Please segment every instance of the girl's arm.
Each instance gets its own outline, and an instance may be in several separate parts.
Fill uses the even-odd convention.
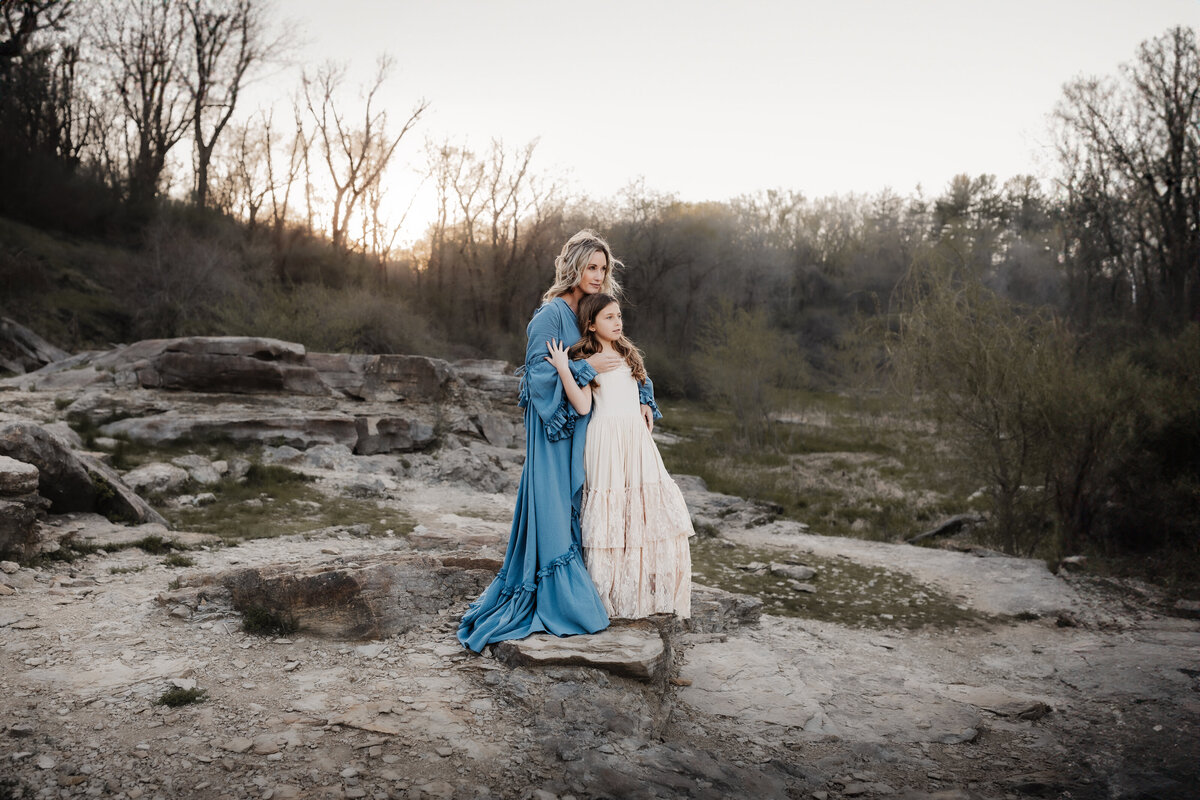
[[[545,356],[545,360],[550,362],[557,371],[562,383],[567,399],[578,414],[582,417],[591,411],[592,394],[590,385],[579,386],[571,370],[571,363],[567,355],[567,350],[560,341],[550,340],[546,344],[549,355]]]

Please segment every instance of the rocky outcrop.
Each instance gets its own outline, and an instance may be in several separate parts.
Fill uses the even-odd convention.
[[[434,428],[419,420],[395,416],[378,417],[366,416],[355,418],[355,424],[357,439],[353,449],[356,455],[371,455],[396,452],[411,452],[428,448],[435,442]]]
[[[38,369],[47,364],[67,358],[69,354],[46,341],[27,328],[8,318],[0,318],[0,369],[20,374]]]
[[[5,456],[0,456],[0,497],[8,497],[37,492],[39,480],[39,471],[36,466]]]
[[[139,493],[150,494],[175,492],[182,489],[190,477],[186,470],[175,465],[159,462],[151,462],[139,466],[123,475],[126,484]]]
[[[515,375],[512,365],[504,361],[496,360],[460,360],[453,363],[454,371],[465,384],[482,392],[497,406],[515,406],[519,392],[520,378]]]
[[[687,630],[699,633],[719,633],[758,623],[761,617],[763,604],[761,599],[749,595],[734,593],[717,588],[693,584],[691,607],[692,617],[684,623]]]
[[[82,461],[76,457],[73,451],[42,427],[32,423],[16,422],[0,426],[0,454],[35,466],[39,471],[38,493],[50,501],[54,512],[89,511],[94,509],[97,501],[97,487]]]
[[[39,471],[36,466],[5,456],[0,456],[0,556],[24,559],[33,554],[37,541],[36,526],[51,503],[36,494],[39,482]]]
[[[112,518],[135,522],[156,522],[165,524],[165,520],[123,482],[114,470],[92,455],[72,450],[58,438],[34,423],[15,422],[0,426],[0,454],[34,465],[39,470],[38,493],[51,502],[50,509],[56,513],[96,510]]]
[[[187,337],[167,340],[149,340],[118,349],[93,360],[92,368],[111,371],[115,385],[205,392],[256,393],[283,392],[304,395],[329,395],[329,390],[318,378],[316,370],[304,363],[305,351],[303,345],[260,337]]]
[[[332,390],[352,399],[367,401],[381,401],[438,402],[446,399],[452,390],[454,371],[446,361],[420,356],[389,354],[370,355],[309,353],[305,363],[317,370],[323,383]]]
[[[244,613],[252,609],[260,609],[295,626],[297,630],[324,637],[349,640],[382,639],[431,623],[449,605],[479,595],[494,576],[487,570],[449,566],[433,556],[393,553],[358,562],[334,561],[299,569],[290,563],[237,570],[204,580],[224,586],[229,592],[234,608]]]
[[[258,411],[242,407],[231,407],[204,413],[188,413],[173,410],[149,416],[121,419],[101,426],[100,431],[107,436],[125,437],[140,442],[156,445],[185,440],[226,439],[244,441],[285,444],[302,449],[321,444],[340,444],[354,448],[358,438],[355,418],[345,413],[278,409]]]

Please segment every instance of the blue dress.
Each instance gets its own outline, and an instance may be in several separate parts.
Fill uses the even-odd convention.
[[[568,347],[580,338],[574,313],[561,297],[540,306],[527,327],[527,347],[519,403],[524,409],[526,453],[509,540],[502,569],[480,598],[470,605],[457,631],[459,641],[478,653],[488,644],[546,631],[560,636],[597,632],[608,627],[609,619],[583,560],[580,510],[584,480],[584,448],[588,416],[579,416],[568,402],[558,372],[545,358],[549,339],[558,339]],[[591,381],[597,374],[586,361],[571,361],[571,371],[580,387]]]

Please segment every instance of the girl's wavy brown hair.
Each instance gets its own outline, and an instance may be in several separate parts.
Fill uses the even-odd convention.
[[[586,295],[580,300],[577,311],[577,321],[582,334],[581,339],[569,349],[568,354],[571,359],[583,359],[600,351],[601,343],[595,331],[590,329],[600,312],[610,305],[619,302],[612,295],[602,292],[591,295]],[[631,369],[634,378],[641,384],[647,380],[642,353],[627,336],[623,335],[613,343],[614,348]]]

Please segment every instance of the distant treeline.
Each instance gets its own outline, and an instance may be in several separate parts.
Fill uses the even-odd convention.
[[[127,0],[81,4],[58,0],[13,0],[0,14],[0,213],[29,227],[0,224],[0,310],[75,347],[156,336],[237,333],[278,336],[322,350],[413,351],[449,356],[522,357],[525,324],[551,280],[553,259],[565,239],[583,226],[601,230],[623,262],[628,326],[663,394],[706,398],[736,411],[748,446],[768,447],[772,413],[797,386],[858,392],[900,386],[940,416],[969,467],[991,486],[1008,549],[1163,546],[1196,549],[1200,543],[1200,386],[1200,54],[1195,30],[1179,26],[1145,42],[1114,74],[1069,82],[1050,117],[1057,162],[1051,174],[1008,178],[961,175],[934,192],[812,197],[788,188],[719,202],[692,203],[633,182],[615,199],[586,198],[536,167],[535,145],[474,148],[451,141],[427,143],[419,167],[437,194],[437,216],[415,247],[396,247],[406,183],[397,177],[396,148],[419,127],[425,101],[416,102],[397,125],[378,101],[388,62],[356,96],[336,64],[303,71],[288,120],[237,105],[248,80],[288,51],[288,37],[272,33],[261,0]]]

